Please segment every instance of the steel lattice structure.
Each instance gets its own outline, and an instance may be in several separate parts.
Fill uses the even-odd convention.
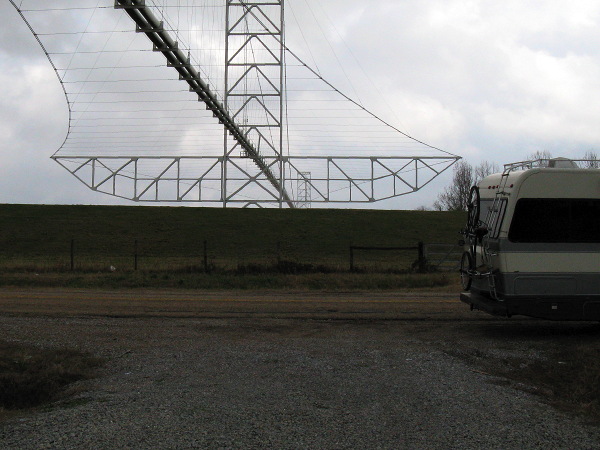
[[[246,2],[239,0],[226,0],[225,85],[225,105],[232,113],[245,137],[257,144],[257,153],[262,156],[267,155],[274,160],[268,169],[278,181],[272,184],[277,190],[278,201],[280,206],[284,200],[289,206],[293,207],[285,188],[285,179],[284,162],[282,158],[283,138],[283,104],[284,60],[284,10],[283,1]],[[226,139],[224,152],[223,195],[225,200],[228,196],[228,176],[229,168],[240,169],[230,157],[241,147],[241,155],[255,160],[255,156],[237,142],[229,146]],[[253,114],[252,105],[258,110]]]
[[[114,0],[114,8],[127,14],[135,24],[135,31],[148,37],[153,51],[163,56],[168,67],[177,72],[180,82],[187,84],[190,94],[195,96],[224,128],[223,154],[167,155],[150,155],[124,152],[116,154],[65,154],[59,150],[52,158],[92,190],[135,201],[220,203],[224,208],[229,205],[256,206],[274,205],[292,207],[314,203],[370,203],[418,191],[461,158],[440,150],[437,155],[409,156],[350,154],[293,154],[285,148],[286,118],[286,55],[308,70],[335,93],[392,130],[430,149],[439,150],[410,137],[370,113],[357,103],[337,90],[286,47],[284,37],[284,0],[245,1],[241,0],[226,0],[224,90],[221,101],[214,90],[178,43],[177,38],[153,12],[153,7],[142,0]],[[10,0],[26,21],[23,12]]]

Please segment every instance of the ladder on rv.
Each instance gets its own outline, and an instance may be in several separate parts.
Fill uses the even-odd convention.
[[[495,196],[491,207],[488,212],[485,222],[491,228],[486,236],[482,240],[482,255],[485,263],[489,268],[487,275],[491,297],[498,301],[496,281],[494,274],[494,268],[492,262],[492,257],[497,255],[490,250],[488,245],[490,234],[494,232],[495,227],[500,225],[496,223],[500,218],[502,201],[510,194],[506,190],[510,173],[522,165],[516,166],[512,164],[505,165],[498,184],[495,188]]]

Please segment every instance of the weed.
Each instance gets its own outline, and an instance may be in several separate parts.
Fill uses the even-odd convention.
[[[457,349],[447,350],[448,354],[462,359],[473,365],[480,367],[484,373],[493,374],[503,378],[495,381],[502,385],[509,385],[514,382],[518,388],[540,396],[550,403],[563,409],[576,412],[584,415],[595,422],[600,424],[600,347],[594,343],[586,343],[575,346],[568,340],[554,345],[539,357],[513,357],[494,358],[486,350],[475,349],[463,350]]]
[[[507,371],[506,376],[511,379],[536,387],[539,392],[554,402],[570,409],[575,409],[600,422],[600,347],[580,345],[575,348],[556,350],[547,358],[530,361],[518,361],[509,363],[510,370]]]
[[[67,386],[74,382],[92,377],[95,370],[100,364],[100,360],[89,355],[74,350],[60,349],[42,349],[37,347],[0,341],[0,408],[11,410],[37,406],[47,402],[56,400],[64,393]]]
[[[238,264],[237,268],[232,272],[237,275],[262,274],[297,274],[320,273],[331,273],[335,270],[324,265],[317,265],[285,260],[283,260],[273,264],[258,264],[254,263],[242,264]],[[231,271],[225,270],[224,273],[227,273]]]

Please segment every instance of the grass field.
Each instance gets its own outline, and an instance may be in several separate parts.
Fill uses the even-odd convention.
[[[71,245],[73,241],[75,268],[79,271],[108,271],[111,265],[121,272],[133,271],[137,240],[138,269],[142,271],[196,272],[204,270],[204,241],[207,246],[207,261],[210,268],[244,274],[255,274],[273,269],[278,272],[294,273],[349,271],[349,245],[387,247],[415,247],[420,240],[426,243],[455,243],[464,220],[463,213],[417,211],[242,209],[193,208],[181,207],[0,205],[0,269],[4,272],[52,272],[71,271]],[[406,251],[380,252],[361,251],[355,253],[355,267],[360,271],[405,273],[418,256],[415,250]]]

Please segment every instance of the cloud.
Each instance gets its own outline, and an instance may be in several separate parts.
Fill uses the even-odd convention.
[[[597,82],[600,74],[600,4],[595,1],[574,0],[566,4],[558,0],[508,1],[474,0],[427,0],[416,2],[385,0],[367,3],[357,0],[301,0],[287,3],[287,44],[344,92],[358,99],[368,108],[416,138],[465,157],[476,164],[481,158],[503,163],[521,159],[534,150],[549,149],[566,156],[581,156],[586,150],[600,150],[600,86]],[[0,4],[0,124],[1,201],[16,202],[20,201],[111,202],[115,200],[90,192],[48,158],[60,144],[64,136],[66,107],[59,85],[34,38],[7,1]],[[448,180],[441,177],[423,193],[385,204],[393,207],[427,203]],[[51,44],[59,48],[65,42],[56,37]],[[111,25],[125,28],[126,23]]]

